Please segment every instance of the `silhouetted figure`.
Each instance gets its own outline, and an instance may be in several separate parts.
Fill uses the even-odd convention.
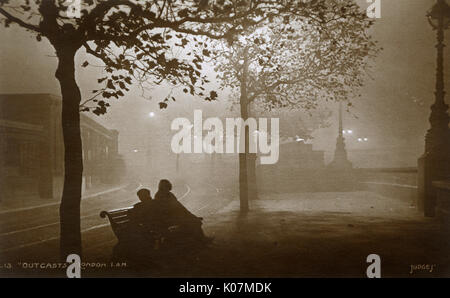
[[[143,188],[138,191],[137,195],[140,201],[133,206],[133,208],[128,211],[128,217],[129,221],[122,232],[124,235],[116,245],[113,250],[113,260],[120,260],[127,259],[130,263],[137,264],[142,260],[145,259],[148,253],[153,250],[155,239],[153,232],[154,229],[153,224],[153,204],[150,191],[151,190]]]
[[[157,211],[155,208],[154,203],[152,199],[150,189],[143,188],[137,192],[140,202],[136,203],[133,207],[129,212],[130,224],[129,228],[130,238],[132,242],[140,242],[144,241],[150,243],[139,243],[142,244],[147,244],[152,245],[155,240],[155,237],[161,228],[160,224],[157,217]],[[132,243],[133,245],[138,243]]]
[[[141,189],[137,192],[140,202],[136,203],[128,212],[128,216],[130,220],[126,232],[127,237],[115,246],[113,252],[113,260],[120,260],[126,259],[134,269],[139,268],[145,269],[150,267],[154,269],[159,268],[160,262],[164,263],[174,261],[176,256],[184,256],[178,252],[187,248],[195,250],[210,242],[211,238],[205,237],[201,228],[202,222],[202,218],[196,216],[187,210],[177,199],[171,191],[172,187],[171,183],[167,180],[161,180],[159,184],[159,188],[153,200],[149,189]]]
[[[167,227],[167,229],[171,231],[171,238],[178,238],[179,241],[191,240],[203,242],[209,240],[209,238],[205,237],[201,227],[202,223],[202,218],[194,215],[179,202],[174,194],[171,192],[172,188],[172,184],[166,179],[163,179],[159,182],[158,191],[155,195],[154,203],[157,209],[161,214],[163,225]]]
[[[144,188],[137,191],[137,195],[139,198],[140,202],[136,203],[130,211],[130,218],[133,224],[139,225],[143,224],[147,224],[154,220],[151,218],[152,212],[152,203],[151,193],[149,189]]]

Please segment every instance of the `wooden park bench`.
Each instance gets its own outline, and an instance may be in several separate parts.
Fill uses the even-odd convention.
[[[146,257],[150,256],[158,258],[173,254],[184,250],[185,246],[176,246],[161,250],[160,246],[166,243],[165,238],[161,233],[149,230],[144,228],[145,233],[143,238],[139,238],[139,242],[136,242],[135,233],[135,227],[130,229],[131,220],[130,217],[130,211],[134,207],[128,207],[106,211],[100,211],[100,218],[108,218],[113,231],[119,242],[113,247],[113,257],[111,258],[118,260],[134,258],[140,263],[143,252]],[[143,249],[140,253],[135,249]],[[198,217],[201,221],[204,218]],[[150,246],[145,246],[145,244],[149,244]],[[168,232],[171,232],[170,227]],[[141,235],[138,232],[137,235]]]
[[[129,213],[129,211],[134,207],[126,207],[128,208],[124,208],[107,211],[101,211],[100,213],[100,217],[103,218],[108,217],[111,227],[119,242],[125,238],[126,238],[127,228],[130,222]]]
[[[108,217],[111,227],[113,231],[119,242],[126,242],[130,237],[130,229],[128,229],[130,222],[130,211],[134,207],[127,207],[125,208],[116,209],[108,211],[100,211],[100,217],[103,218]],[[146,230],[146,232],[150,237],[149,239],[153,241],[158,239],[161,240],[162,236],[161,232]],[[172,231],[172,227],[168,227],[168,232]],[[203,219],[202,217],[197,217],[201,222]]]
[[[137,261],[140,261],[139,256],[133,246],[135,244],[135,240],[132,239],[134,231],[130,231],[129,227],[131,222],[130,215],[130,211],[134,207],[128,207],[107,211],[100,211],[100,217],[103,218],[107,217],[109,220],[112,229],[114,233],[118,240],[118,243],[114,246],[113,251],[112,260],[123,260],[124,258],[131,261],[130,257],[131,258],[137,258]],[[129,249],[131,244],[131,251]],[[151,239],[153,242],[154,238]]]
[[[134,258],[139,262],[143,252],[148,257],[151,253],[154,258],[157,251],[160,251],[159,247],[162,239],[161,234],[153,231],[145,230],[145,236],[139,239],[145,242],[136,242],[135,233],[136,231],[134,226],[133,230],[129,228],[131,223],[130,215],[130,211],[134,207],[128,207],[106,211],[100,211],[100,218],[108,218],[113,231],[119,242],[114,246],[112,260],[120,260]],[[144,244],[150,244],[152,249],[148,250],[149,246]],[[140,253],[136,249],[143,249]]]
[[[130,211],[134,207],[127,207],[125,208],[116,209],[108,211],[100,211],[100,217],[103,218],[108,217],[111,227],[113,231],[119,242],[119,243],[128,241],[132,235],[130,233],[130,229],[128,229],[130,222]],[[153,231],[146,230],[146,235],[149,236],[148,240],[154,241],[155,239],[159,239],[161,236],[161,234]],[[136,232],[135,230],[131,232]]]

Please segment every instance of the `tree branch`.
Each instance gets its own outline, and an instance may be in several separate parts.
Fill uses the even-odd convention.
[[[0,14],[1,14],[7,18],[9,20],[27,29],[34,31],[38,33],[42,33],[40,29],[36,26],[25,22],[19,18],[16,17],[12,15],[2,8],[0,6]]]

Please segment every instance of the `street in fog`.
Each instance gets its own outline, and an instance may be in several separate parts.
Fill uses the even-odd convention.
[[[0,106],[0,277],[371,277],[450,277],[450,141],[448,93],[450,7],[447,0],[348,0],[323,0],[111,1],[65,1],[0,1]]]
[[[12,257],[20,260],[26,258],[39,258],[38,250],[42,247],[52,246],[57,243],[59,230],[59,204],[55,203],[50,205],[25,207],[4,211],[0,215],[1,225],[0,237],[2,262],[10,262]],[[87,251],[97,247],[110,248],[115,241],[113,234],[104,232],[110,230],[108,220],[99,217],[100,211],[122,208],[131,206],[137,202],[135,191],[136,185],[128,185],[98,194],[91,195],[83,200],[82,217],[82,232],[86,235],[93,235],[94,239],[84,244]],[[182,184],[176,188],[175,193],[179,194],[180,201],[190,208],[197,214],[206,215],[220,208],[223,204],[222,196],[225,191],[204,183],[196,185],[194,189],[188,184]],[[104,258],[109,258],[105,253]]]

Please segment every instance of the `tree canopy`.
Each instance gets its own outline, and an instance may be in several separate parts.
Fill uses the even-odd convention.
[[[216,71],[224,86],[236,91],[232,96],[238,101],[244,68],[244,59],[248,59],[248,69],[246,81],[247,100],[267,109],[288,107],[300,109],[310,109],[315,107],[321,99],[341,101],[356,96],[359,87],[363,85],[364,72],[369,66],[370,58],[374,57],[379,50],[367,31],[373,23],[353,1],[330,0],[320,6],[300,14],[295,14],[269,17],[263,22],[247,26],[235,39],[232,43],[220,41],[215,42]]]
[[[295,11],[310,10],[325,1],[304,1],[246,0],[219,0],[215,1],[199,0],[88,0],[79,1],[46,0],[0,0],[0,14],[4,17],[2,21],[6,27],[16,23],[29,31],[34,32],[38,41],[47,38],[55,48],[74,49],[84,48],[88,54],[102,61],[107,75],[98,78],[99,87],[93,91],[93,97],[81,101],[81,110],[90,110],[97,114],[105,113],[108,106],[108,99],[122,97],[134,80],[144,86],[154,86],[164,82],[176,86],[182,85],[192,95],[197,95],[209,100],[214,100],[218,94],[214,92],[206,92],[202,86],[207,80],[202,71],[202,63],[209,53],[204,47],[204,40],[196,38],[202,35],[214,40],[225,39],[230,41],[247,26],[259,23],[274,15],[291,13]],[[186,51],[182,56],[174,55],[173,47],[186,48],[192,41],[199,50]],[[165,101],[159,104],[162,108],[166,107],[168,99],[176,99],[169,94]],[[72,11],[77,2],[80,6],[78,15]],[[90,63],[86,61],[81,65],[86,68]]]

